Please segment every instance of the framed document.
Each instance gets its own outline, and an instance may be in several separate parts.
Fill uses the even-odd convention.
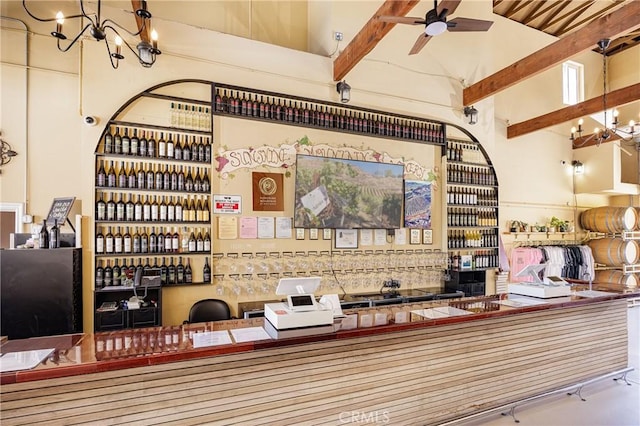
[[[421,242],[421,229],[417,229],[413,228],[411,229],[410,230],[410,244],[420,244]]]
[[[433,243],[433,239],[432,230],[428,229],[423,229],[423,236],[422,240],[423,244],[431,244]]]
[[[335,236],[335,249],[341,249],[358,248],[358,229],[336,229]]]
[[[328,228],[324,228],[323,231],[323,240],[331,240],[332,236],[332,229]]]
[[[309,239],[312,240],[317,240],[318,238],[318,229],[316,228],[310,228],[309,231]]]

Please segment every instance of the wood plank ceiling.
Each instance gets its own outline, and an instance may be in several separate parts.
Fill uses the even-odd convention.
[[[552,0],[493,0],[494,13],[556,36],[559,40],[465,89],[463,93],[463,104],[467,105],[503,90],[566,60],[576,54],[588,49],[597,51],[596,44],[599,39],[606,37],[613,39],[606,54],[614,55],[640,43],[640,0],[608,0],[586,1]],[[334,61],[334,80],[341,80],[396,24],[381,23],[376,16],[385,15],[403,16],[415,5],[414,1],[386,0],[345,49]],[[565,109],[511,125],[508,129],[508,139],[568,121],[596,107],[592,106],[601,102],[602,96],[569,107],[571,111]],[[613,107],[639,100],[637,84],[621,90],[624,96],[619,97],[620,104],[608,106]],[[459,4],[460,0],[443,0],[443,3]]]

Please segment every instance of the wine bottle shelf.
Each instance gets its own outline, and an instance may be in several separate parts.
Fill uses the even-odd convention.
[[[198,195],[211,196],[211,191],[203,192],[197,192],[180,190],[160,189],[153,189],[133,188],[111,187],[101,187],[95,186],[96,190],[103,192],[127,193],[131,191],[148,193],[147,192],[156,194],[161,193],[181,194],[190,195]]]
[[[122,226],[133,225],[149,226],[160,225],[168,225],[172,226],[176,225],[193,226],[204,227],[211,226],[211,221],[200,221],[196,222],[194,221],[122,221],[96,220],[94,223],[104,225],[124,225]]]
[[[464,161],[448,160],[448,164],[460,165],[465,166],[476,167],[480,167],[493,169],[493,165],[485,163],[467,162]]]
[[[140,286],[136,287],[128,286],[108,286],[96,289],[95,288],[95,292],[109,292],[128,291],[132,291],[130,292],[137,291],[144,291],[145,288],[149,290],[154,289],[158,289],[162,286]]]
[[[99,258],[130,257],[160,257],[164,256],[166,257],[184,255],[182,256],[190,255],[188,256],[197,255],[211,255],[211,251],[195,252],[168,252],[156,252],[123,253],[96,253],[94,257]]]
[[[447,185],[450,186],[462,187],[477,188],[493,189],[497,189],[498,187],[497,185],[493,185],[473,184],[466,183],[452,182],[447,182]]]
[[[474,251],[491,250],[498,249],[498,247],[492,246],[488,246],[486,247],[449,247],[448,250],[459,251]]]
[[[188,129],[184,128],[169,126],[164,126],[148,124],[140,123],[129,122],[123,121],[113,120],[108,123],[111,125],[122,127],[145,129],[170,132],[177,133],[194,134],[209,137],[211,137],[211,131],[207,130]]]
[[[496,226],[448,226],[448,229],[498,229],[498,227]]]
[[[492,205],[472,204],[474,205],[464,204],[447,204],[447,208],[451,209],[456,208],[456,209],[475,210],[495,210],[499,207],[498,206],[497,204]]]
[[[210,161],[200,161],[179,159],[164,157],[153,157],[136,155],[126,154],[119,154],[111,153],[107,154],[103,153],[96,153],[95,156],[99,158],[109,159],[110,158],[117,159],[122,161],[126,160],[154,164],[164,164],[168,163],[179,164],[183,164],[189,166],[198,165],[201,167],[210,167]]]

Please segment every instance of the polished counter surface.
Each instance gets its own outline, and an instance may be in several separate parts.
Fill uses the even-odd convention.
[[[575,295],[550,299],[538,299],[512,295],[500,295],[414,303],[347,310],[343,311],[354,320],[352,328],[348,329],[337,320],[332,329],[301,329],[282,334],[288,337],[272,338],[258,335],[258,340],[247,340],[235,341],[233,333],[229,333],[229,343],[194,348],[194,334],[206,332],[221,332],[235,330],[245,330],[251,333],[251,328],[262,328],[266,320],[262,318],[241,319],[176,326],[157,327],[90,334],[78,334],[5,341],[0,347],[2,354],[14,352],[47,349],[53,349],[49,356],[33,369],[3,372],[0,377],[1,385],[155,365],[234,353],[245,352],[325,341],[338,340],[431,327],[448,324],[461,323],[538,311],[567,308],[619,299],[640,297],[640,289],[633,292],[600,294],[595,297],[580,297]],[[370,322],[363,321],[368,314]],[[465,315],[453,314],[462,311]]]

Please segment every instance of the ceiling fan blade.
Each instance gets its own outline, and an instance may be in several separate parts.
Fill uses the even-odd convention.
[[[453,24],[454,22],[455,26],[448,27],[448,31],[453,32],[480,31],[488,31],[494,22],[492,21],[481,20],[475,19],[458,17],[448,21]]]
[[[409,53],[409,55],[413,55],[419,53],[421,50],[427,43],[432,37],[427,35],[423,33],[421,33],[414,44]]]
[[[422,25],[426,24],[423,18],[417,17],[413,17],[391,16],[379,16],[376,18],[380,21],[399,24],[406,24],[415,25],[422,24]]]
[[[447,9],[448,10],[447,14],[450,15],[454,14],[456,10],[461,2],[461,0],[445,0],[441,1],[437,8],[438,15],[442,13],[443,9]]]

